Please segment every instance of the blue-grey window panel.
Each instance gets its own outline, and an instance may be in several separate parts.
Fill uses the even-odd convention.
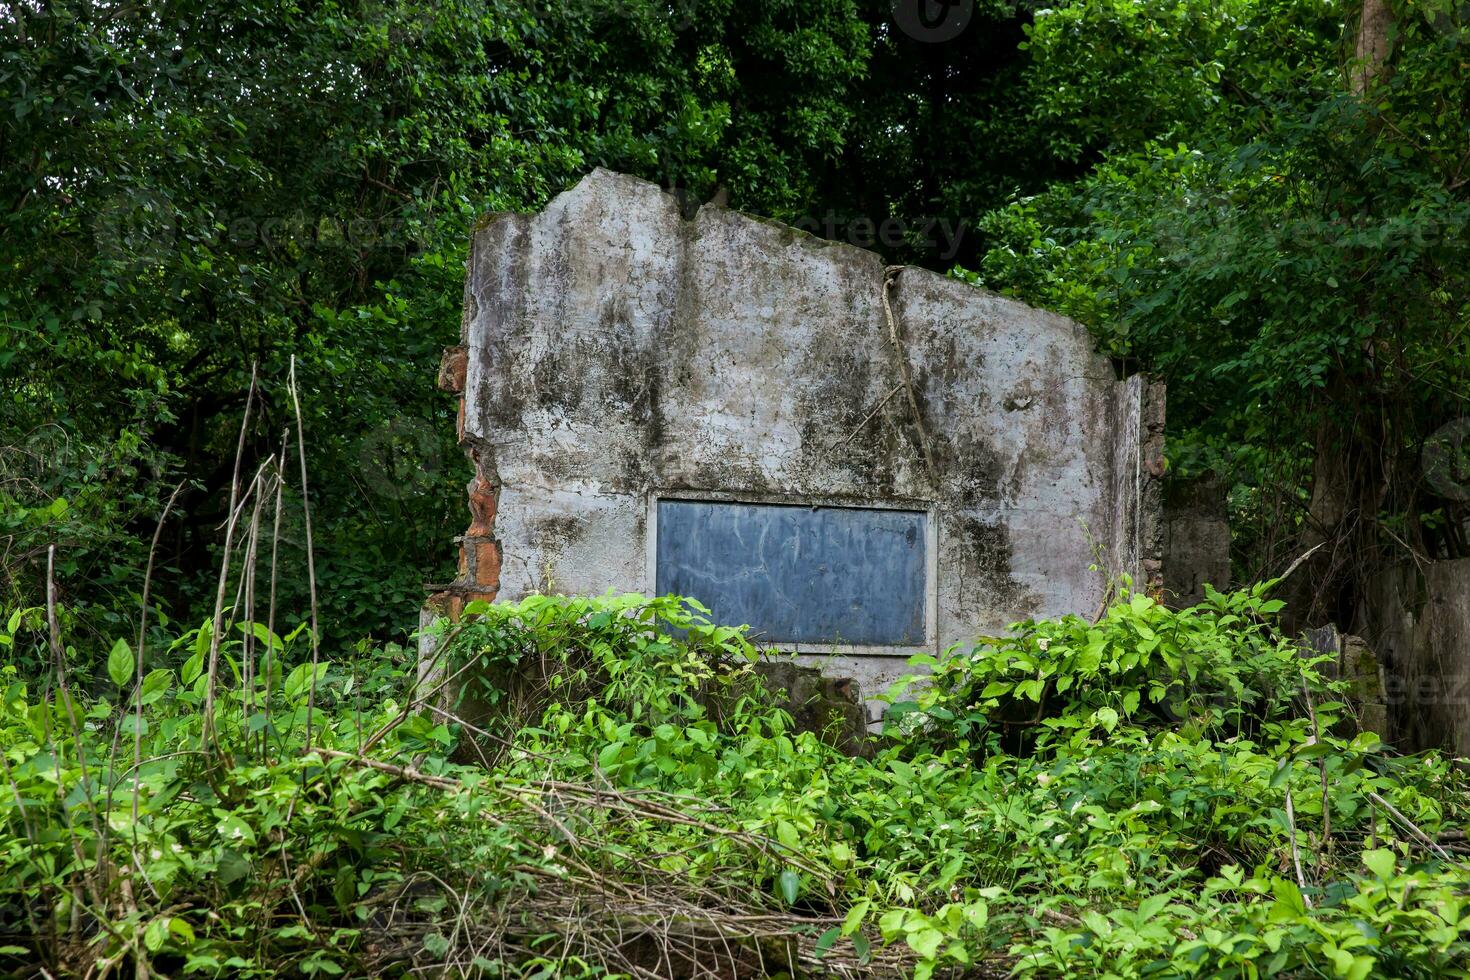
[[[911,510],[759,504],[716,501],[658,500],[655,585],[659,594],[689,595],[708,606],[717,624],[751,624],[753,640],[769,643],[829,643],[907,646],[923,645],[926,637],[927,513]]]

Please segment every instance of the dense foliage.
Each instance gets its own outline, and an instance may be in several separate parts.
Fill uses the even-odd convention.
[[[1400,756],[1357,727],[1348,703],[1275,624],[1282,604],[1255,587],[1180,612],[1125,594],[1098,619],[1029,622],[932,663],[933,680],[895,688],[886,731],[852,759],[820,733],[799,733],[757,680],[750,643],[681,599],[532,597],[435,628],[435,669],[422,672],[406,645],[427,582],[446,580],[468,472],[454,440],[453,404],[431,392],[439,349],[456,341],[468,231],[485,211],[535,209],[598,164],[657,180],[692,207],[724,190],[731,205],[954,274],[1079,318],[1124,371],[1153,370],[1170,383],[1170,462],[1176,476],[1220,471],[1231,485],[1240,580],[1267,575],[1310,544],[1331,543],[1292,582],[1316,586],[1291,607],[1300,619],[1352,619],[1362,580],[1387,561],[1469,556],[1470,19],[1453,0],[986,0],[946,4],[955,32],[914,21],[908,0],[386,0],[216,4],[193,0],[0,0],[0,958],[0,969],[95,976],[606,976],[729,975],[1470,976],[1465,773],[1437,755]]]
[[[1316,613],[1351,619],[1352,583],[1390,560],[1468,556],[1464,430],[1470,375],[1465,325],[1470,315],[1470,87],[1463,55],[1470,31],[1464,4],[1183,3],[1070,3],[1037,18],[1029,33],[1037,122],[1056,126],[1057,152],[1105,145],[1102,159],[1085,178],[1016,201],[984,219],[994,241],[971,277],[1090,322],[1107,349],[1171,380],[1170,457],[1183,474],[1216,469],[1236,482],[1238,553],[1250,578],[1295,556],[1305,542],[1333,541],[1333,564],[1314,570],[1326,593],[1347,582],[1348,595],[1328,594]],[[1371,58],[1354,41],[1358,18],[1375,9],[1390,21],[1386,50]]]
[[[23,2],[0,6],[0,364],[7,404],[0,418],[0,534],[5,542],[1,585],[12,603],[37,595],[48,544],[61,542],[61,588],[89,607],[88,627],[100,635],[118,627],[118,609],[132,610],[150,535],[174,484],[184,483],[162,541],[163,607],[183,616],[207,602],[251,373],[267,382],[246,438],[246,473],[278,446],[291,413],[282,385],[290,356],[299,361],[327,621],[344,642],[357,633],[402,634],[428,583],[452,577],[450,538],[464,525],[462,486],[469,474],[454,443],[453,404],[432,389],[440,349],[458,340],[464,257],[472,221],[485,211],[535,208],[597,164],[642,174],[705,197],[724,179],[754,208],[787,212],[811,196],[820,164],[836,151],[853,110],[846,87],[862,74],[868,34],[849,1],[702,4],[697,18],[662,3],[419,2],[274,4]],[[286,527],[287,568],[302,569],[303,528]],[[283,599],[305,605],[300,576],[282,583]]]
[[[649,976],[694,975],[694,963],[726,975],[986,975],[1442,977],[1470,975],[1470,895],[1462,862],[1468,798],[1464,778],[1436,756],[1399,757],[1345,723],[1331,685],[1272,628],[1272,604],[1256,588],[1177,613],[1125,593],[1095,625],[1077,619],[1019,624],[1013,636],[954,652],[915,700],[901,702],[867,758],[848,758],[815,733],[798,733],[753,678],[754,652],[738,629],[713,626],[681,599],[531,597],[516,605],[477,606],[460,626],[437,626],[438,666],[422,677],[394,646],[314,667],[305,640],[244,623],[221,638],[221,670],[211,674],[209,624],[144,657],[119,641],[96,691],[27,682],[7,667],[0,716],[6,786],[0,796],[0,881],[10,899],[0,957],[93,975],[282,975]],[[0,638],[7,648],[49,642],[40,609],[14,612]],[[465,668],[489,680],[466,687],[484,727],[462,724],[451,678]],[[217,681],[213,735],[203,712]]]
[[[698,204],[723,185],[733,205],[978,281],[1083,319],[1127,369],[1155,370],[1171,382],[1170,456],[1179,475],[1218,469],[1233,483],[1241,577],[1253,578],[1317,540],[1335,539],[1332,564],[1310,577],[1332,586],[1412,549],[1427,557],[1467,555],[1465,487],[1467,132],[1464,6],[1327,0],[1073,0],[1045,7],[1006,0],[956,4],[958,32],[919,30],[886,0],[710,0],[528,3],[521,0],[227,5],[22,0],[0,6],[0,367],[7,398],[0,426],[0,586],[15,603],[37,595],[47,545],[61,542],[59,584],[97,640],[135,614],[138,570],[167,495],[182,485],[161,541],[160,610],[192,620],[207,608],[249,376],[267,379],[246,440],[246,471],[278,446],[289,415],[281,384],[291,355],[299,361],[329,636],[401,638],[426,583],[451,577],[449,537],[465,523],[459,488],[469,474],[453,441],[453,406],[430,389],[438,350],[456,339],[467,231],[484,211],[536,208],[597,164],[653,178]],[[1357,23],[1368,6],[1388,12],[1391,44],[1358,69]],[[285,568],[302,569],[303,528],[287,524]],[[306,583],[297,574],[280,583],[284,600],[300,607]],[[1318,610],[1348,616],[1351,589]],[[1315,446],[1341,448],[1324,471]]]

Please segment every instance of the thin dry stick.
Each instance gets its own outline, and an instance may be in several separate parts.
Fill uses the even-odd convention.
[[[1385,799],[1376,793],[1369,790],[1367,796],[1384,809],[1413,836],[1444,860],[1453,864],[1457,863],[1446,850],[1426,834],[1412,821]]]
[[[889,391],[857,426],[842,440],[833,448],[840,448],[851,442],[899,391],[904,387],[901,383]]]
[[[249,551],[249,542],[248,537],[236,545],[235,553],[240,560],[242,573],[237,584],[233,601],[225,607],[228,612],[221,634],[222,638],[229,636],[238,623],[245,593],[244,563]],[[247,509],[257,498],[259,493],[264,493],[263,472],[269,464],[269,460],[258,469],[241,498],[234,517],[237,522],[243,517]]]
[[[267,629],[270,643],[276,643],[275,623],[278,558],[278,548],[280,537],[280,520],[286,473],[285,463],[290,442],[288,426],[283,432],[282,448],[277,473],[276,492],[274,505],[268,614]],[[263,700],[263,723],[260,740],[262,760],[266,757],[267,734],[270,718],[271,672],[276,669],[283,649],[269,649],[270,665],[266,672]]]
[[[692,817],[616,790],[602,790],[589,786],[547,780],[538,785],[505,786],[481,783],[481,791],[494,792],[527,808],[534,806],[527,796],[544,797],[559,794],[572,798],[579,803],[590,803],[609,813],[616,813],[700,829],[712,835],[729,839],[773,858],[778,858],[820,880],[830,880],[831,872],[790,851],[785,845],[759,834],[732,829]],[[464,791],[467,787],[457,780],[425,773],[411,766],[401,766],[337,750],[322,748],[317,750],[321,755],[391,774],[406,781],[419,783],[452,793]],[[481,816],[499,825],[504,823],[495,815],[483,810]],[[537,806],[533,811],[544,815],[544,811]]]
[[[242,712],[242,740],[248,744],[255,685],[254,669],[255,659],[255,587],[258,543],[262,510],[266,493],[266,471],[274,465],[274,457],[269,457],[257,473],[257,484],[254,507],[248,533],[244,572],[244,630],[242,676],[243,687]]]
[[[296,380],[295,359],[293,354],[290,359],[289,384],[297,431],[297,445],[300,468],[302,504],[305,527],[311,622],[311,641],[312,663],[308,697],[305,747],[309,749],[313,741],[313,722],[319,660],[319,633],[318,602],[314,566],[313,532],[310,511],[303,424]]]
[[[1329,785],[1325,757],[1319,757],[1319,764],[1323,820],[1323,846],[1325,847],[1331,833],[1331,813]],[[1301,677],[1303,691],[1314,733],[1314,738],[1319,743],[1322,739],[1322,733],[1305,673]]]
[[[1279,584],[1283,582],[1293,574],[1303,564],[1313,556],[1317,551],[1326,546],[1327,542],[1323,542],[1318,544],[1296,559],[1287,569],[1283,574],[1276,579],[1276,583]]]
[[[184,482],[180,480],[168,499],[156,525],[145,570],[142,589],[139,634],[135,651],[134,692],[135,707],[134,718],[133,759],[129,772],[137,772],[141,763],[143,669],[145,660],[146,627],[153,569],[163,527]],[[135,776],[131,806],[132,823],[130,828],[131,834],[132,866],[141,869],[137,838],[141,781]],[[109,776],[106,809],[110,814],[115,789],[120,781],[114,777],[116,756],[121,733],[119,725],[112,744],[108,767]],[[137,912],[130,881],[125,876],[120,883],[130,912]],[[104,822],[99,853],[108,853],[108,836],[110,832],[110,822]]]
[[[433,656],[427,665],[421,664],[408,698],[398,714],[366,740],[359,751],[364,752],[370,749],[408,719],[412,712],[429,701],[461,675],[475,666],[477,662],[471,658],[454,673],[435,682],[432,675],[438,667],[439,660],[446,655],[452,642],[464,625],[459,624],[449,631],[436,648]],[[428,681],[434,684],[426,693],[420,693],[419,685]]]
[[[142,683],[148,607],[154,566],[163,528],[184,482],[180,481],[173,490],[157,523],[151,544],[142,587],[140,623],[136,657],[136,679],[137,687],[133,765],[136,769],[141,763],[142,715],[141,687]],[[135,785],[132,808],[134,843],[136,848],[136,830],[139,812],[138,789]]]
[[[0,751],[0,768],[3,768],[6,780],[12,791],[22,826],[31,847],[23,849],[21,853],[27,861],[32,861],[35,855],[42,853],[35,847],[35,833],[31,826],[18,783],[14,776],[5,752]],[[35,910],[29,901],[23,904],[26,915],[26,920],[32,935],[39,936],[41,932],[35,917]],[[42,882],[42,907],[50,907],[51,886],[46,882],[47,876],[44,872],[38,876]],[[54,929],[50,948],[56,948]]]
[[[1301,862],[1297,839],[1292,792],[1288,783],[1285,808],[1288,824],[1289,838],[1297,880],[1305,905],[1310,908],[1312,904],[1306,893],[1306,883]]]
[[[256,388],[256,366],[252,364],[252,375],[238,439],[228,506],[229,519],[227,523],[212,625],[205,698],[203,713],[202,740],[206,747],[215,740],[214,711],[215,693],[218,677],[218,661],[223,623],[223,609],[228,580],[230,558],[234,533],[238,516],[236,509],[240,491],[240,475],[246,439]]]

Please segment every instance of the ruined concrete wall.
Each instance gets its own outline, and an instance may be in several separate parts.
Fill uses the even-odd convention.
[[[446,360],[447,387],[463,391],[462,440],[476,461],[475,524],[465,541],[461,583],[445,598],[494,592],[513,600],[535,589],[582,594],[654,588],[647,534],[651,502],[658,494],[708,494],[749,501],[908,506],[928,510],[938,525],[932,637],[920,650],[931,653],[1024,617],[1095,612],[1106,593],[1105,574],[1088,570],[1099,561],[1142,582],[1156,579],[1159,557],[1156,474],[1162,472],[1162,391],[1151,404],[1143,379],[1118,382],[1080,324],[915,268],[886,270],[878,255],[713,206],[686,221],[676,201],[653,184],[598,170],[536,215],[493,215],[476,233],[468,267],[462,370],[454,353]],[[841,651],[829,671],[856,677],[870,693],[905,672],[905,649]]]
[[[1346,715],[1340,725],[1339,735],[1350,737],[1364,731],[1376,733],[1386,743],[1394,742],[1396,733],[1386,697],[1385,670],[1376,654],[1360,636],[1340,634],[1333,624],[1307,631],[1303,636],[1303,655],[1315,659],[1325,654],[1333,659],[1318,663],[1317,668],[1325,678],[1345,683],[1341,698],[1347,707]]]
[[[1231,544],[1226,484],[1218,475],[1211,474],[1194,479],[1174,481],[1165,489],[1163,506],[1164,534],[1164,583],[1170,606],[1185,608],[1203,602],[1206,583],[1223,592],[1228,590],[1231,578],[1230,551]]]
[[[1408,563],[1377,575],[1367,591],[1358,628],[1383,665],[1383,687],[1396,747],[1408,751],[1439,746],[1461,756],[1470,756],[1470,559],[1422,564]]]
[[[1130,576],[1133,588],[1161,600],[1163,591],[1163,536],[1162,505],[1163,479],[1166,467],[1164,451],[1166,402],[1165,385],[1136,374],[1116,386],[1111,455],[1110,522],[1106,537],[1109,571]]]

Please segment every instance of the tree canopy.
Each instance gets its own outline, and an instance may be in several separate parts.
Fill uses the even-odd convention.
[[[1082,319],[1125,370],[1153,370],[1172,384],[1170,455],[1179,476],[1216,468],[1233,481],[1241,572],[1272,570],[1311,535],[1347,542],[1324,577],[1336,580],[1397,554],[1470,555],[1460,483],[1426,476],[1425,451],[1456,435],[1466,396],[1467,22],[1454,3],[1371,5],[1383,43],[1361,48],[1361,5],[1321,0],[1076,0],[1052,6],[988,0],[954,38],[916,36],[883,0],[704,0],[534,3],[486,0],[231,5],[23,0],[5,5],[0,42],[0,269],[0,363],[8,393],[0,468],[7,590],[34,593],[44,543],[65,541],[62,582],[103,624],[134,599],[153,526],[175,484],[184,485],[161,538],[161,605],[180,614],[208,592],[252,369],[263,382],[246,438],[245,471],[278,449],[289,413],[281,381],[297,358],[330,621],[370,634],[399,628],[427,582],[449,575],[447,542],[463,522],[452,408],[431,391],[436,352],[456,339],[464,254],[472,222],[485,211],[535,209],[597,164],[655,179],[699,203],[723,186],[733,205],[955,274]],[[1355,447],[1328,470],[1316,465],[1322,444]]]

